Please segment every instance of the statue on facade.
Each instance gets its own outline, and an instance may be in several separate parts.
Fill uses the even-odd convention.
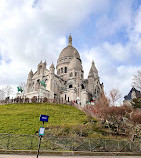
[[[21,92],[22,94],[23,90],[21,86],[19,86],[18,88],[17,86],[18,92]]]
[[[43,86],[45,89],[46,87],[46,85],[44,80],[40,81],[39,81],[42,87]]]

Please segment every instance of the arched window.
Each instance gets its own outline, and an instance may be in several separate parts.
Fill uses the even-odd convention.
[[[95,95],[96,93],[96,88],[95,90]]]
[[[36,90],[38,90],[40,87],[40,80],[39,78],[36,82],[35,89]]]
[[[71,78],[73,75],[72,71],[69,75]]]
[[[83,90],[85,88],[83,84],[82,83],[81,87]]]
[[[65,67],[64,72],[67,73],[67,67]]]
[[[66,93],[65,95],[65,101],[66,99]]]
[[[77,72],[75,72],[75,78],[77,76]]]
[[[63,73],[63,68],[61,68],[61,73]]]
[[[73,87],[71,83],[69,86],[69,88],[72,88]]]
[[[32,91],[32,87],[30,83],[28,86],[28,92],[31,92]]]
[[[34,81],[32,84],[32,89],[34,89]]]

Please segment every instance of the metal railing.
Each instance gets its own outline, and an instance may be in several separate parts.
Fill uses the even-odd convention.
[[[57,137],[47,136],[43,136],[42,138],[40,151],[41,150],[54,151],[81,151],[100,152],[141,152],[141,142],[139,141],[132,142],[132,141],[113,140],[107,139],[100,139],[86,138],[82,138],[62,137]],[[9,150],[37,150],[38,148],[39,136],[35,135],[26,135],[8,134],[0,134],[0,149]]]
[[[2,104],[6,104],[21,103],[58,103],[63,104],[74,105],[75,103],[71,101],[64,100],[58,99],[54,99],[42,98],[36,97],[35,99],[31,98],[24,98],[19,97],[10,99],[0,100],[0,106]]]

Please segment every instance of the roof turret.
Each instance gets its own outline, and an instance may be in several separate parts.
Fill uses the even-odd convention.
[[[95,66],[95,64],[93,60],[92,63],[89,73],[89,76],[87,77],[96,77],[97,79],[98,75],[98,72]]]
[[[52,63],[50,67],[51,68],[55,68],[53,62]]]
[[[28,77],[32,77],[31,78],[33,77],[33,73],[32,68],[28,75]]]

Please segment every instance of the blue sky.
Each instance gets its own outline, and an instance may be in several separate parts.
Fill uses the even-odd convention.
[[[94,61],[99,73],[100,79],[104,84],[104,88],[107,94],[113,87],[119,89],[122,94],[122,97],[128,93],[131,87],[132,79],[133,75],[139,70],[141,70],[141,0],[117,0],[119,1],[111,0],[19,0],[0,0],[0,88],[6,84],[12,85],[14,87],[18,86],[21,82],[26,82],[28,73],[32,68],[35,73],[38,63],[42,60],[46,60],[48,69],[52,62],[56,65],[57,60],[61,51],[67,44],[67,39],[70,33],[72,34],[73,42],[73,46],[79,51],[82,61],[85,78],[87,78],[92,60]]]

